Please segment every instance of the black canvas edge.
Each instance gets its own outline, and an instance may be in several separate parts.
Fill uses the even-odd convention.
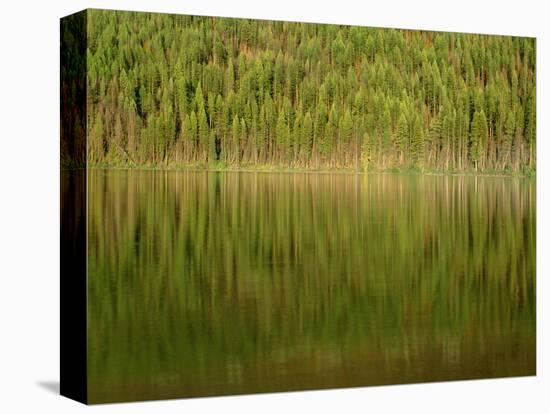
[[[60,259],[60,394],[87,405],[88,400],[87,383],[87,187],[87,66],[86,58],[87,39],[87,9],[60,19]]]

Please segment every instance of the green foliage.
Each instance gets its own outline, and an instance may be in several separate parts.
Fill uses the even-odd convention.
[[[361,164],[363,168],[364,169],[368,169],[371,159],[372,154],[371,153],[372,146],[371,139],[370,135],[366,132],[363,137],[361,151]]]
[[[487,140],[488,136],[487,123],[484,111],[480,110],[475,112],[472,123],[471,130],[470,152],[470,156],[472,160],[475,164],[476,170],[478,167],[478,162],[483,161],[483,152],[486,147]]]
[[[395,149],[399,155],[400,159],[399,162],[403,164],[404,152],[405,152],[409,137],[408,124],[405,114],[402,112],[399,118],[394,139],[394,143]]]
[[[365,132],[369,135],[369,169],[405,168],[414,165],[425,169],[454,170],[514,170],[534,169],[536,140],[535,53],[534,39],[526,38],[293,23],[96,10],[90,10],[88,20],[88,91],[89,161],[93,164],[204,166],[222,162],[229,166],[261,164],[316,168],[355,168],[361,156]]]
[[[425,139],[424,135],[424,131],[422,127],[422,123],[419,115],[415,114],[411,124],[411,158],[414,164],[418,165],[422,163],[424,156],[424,143]]]

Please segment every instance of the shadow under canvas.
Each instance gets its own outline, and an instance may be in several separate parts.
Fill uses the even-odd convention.
[[[36,384],[45,390],[55,394],[58,395],[60,394],[60,385],[59,381],[55,380],[52,380],[48,381],[38,381]]]

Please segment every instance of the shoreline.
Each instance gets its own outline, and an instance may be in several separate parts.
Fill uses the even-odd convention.
[[[62,167],[60,171],[83,170],[81,169],[98,170],[144,171],[197,172],[240,173],[275,173],[298,174],[331,174],[354,175],[390,175],[413,176],[441,176],[472,177],[531,178],[536,178],[536,170],[528,172],[517,172],[493,171],[489,172],[461,171],[415,170],[417,169],[397,169],[357,171],[350,169],[316,169],[284,168],[264,166],[258,167],[253,167],[249,166],[240,168],[230,167],[168,166],[127,166],[105,165],[92,165],[85,168],[70,168]]]

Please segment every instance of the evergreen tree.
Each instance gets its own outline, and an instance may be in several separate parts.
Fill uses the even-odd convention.
[[[476,111],[473,118],[471,129],[470,152],[470,156],[473,162],[476,169],[476,171],[484,160],[484,156],[483,151],[486,145],[488,135],[487,124],[485,114],[482,109],[481,111]]]
[[[420,116],[417,114],[415,114],[411,127],[411,157],[414,164],[417,165],[422,164],[424,157],[424,133]]]
[[[408,123],[405,114],[401,113],[398,121],[397,128],[394,139],[394,144],[395,148],[400,164],[402,164],[404,159],[404,155],[409,137],[409,132]]]

